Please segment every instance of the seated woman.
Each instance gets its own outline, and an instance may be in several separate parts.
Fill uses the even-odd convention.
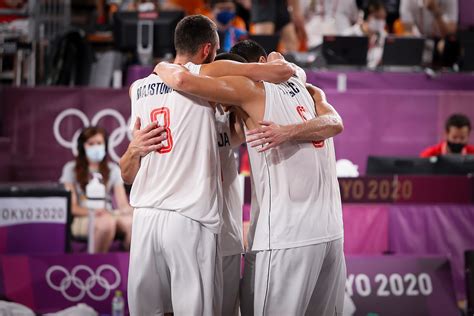
[[[129,204],[118,165],[109,161],[107,155],[107,135],[105,130],[99,127],[88,127],[83,130],[78,139],[77,146],[78,154],[74,161],[70,161],[64,166],[60,180],[71,193],[71,203],[73,219],[71,230],[74,237],[87,237],[89,219],[86,204],[86,187],[90,180],[95,177],[100,179],[106,188],[106,202],[103,209],[97,209],[95,213],[94,232],[95,252],[107,252],[111,245],[117,232],[125,234],[124,247],[129,250],[131,236],[132,214],[132,209]],[[112,190],[118,209],[112,210],[111,196]]]

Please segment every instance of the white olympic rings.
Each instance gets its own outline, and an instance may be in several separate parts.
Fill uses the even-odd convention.
[[[90,267],[83,265],[74,266],[70,274],[67,269],[62,266],[56,265],[50,267],[46,273],[46,280],[49,286],[54,290],[61,292],[66,299],[72,302],[77,302],[83,299],[86,294],[92,299],[96,301],[102,301],[108,298],[112,290],[116,289],[121,284],[121,276],[116,268],[108,264],[105,264],[98,267],[95,273]],[[111,271],[114,275],[115,281],[111,284],[109,284],[108,280],[102,276],[102,273],[107,270]],[[64,276],[59,284],[55,284],[51,278],[53,273],[62,273]],[[67,292],[70,287],[72,286],[76,287],[79,291],[77,295],[72,295]],[[101,294],[96,294],[91,291],[98,285],[105,291]],[[84,281],[77,275],[81,270],[88,274],[88,278]]]
[[[67,140],[61,135],[60,128],[62,122],[66,117],[75,116],[81,120],[83,127],[93,126],[97,125],[99,121],[105,117],[109,116],[113,118],[118,122],[119,126],[110,133],[109,136],[108,152],[112,160],[118,162],[121,158],[116,154],[115,148],[122,143],[126,135],[130,141],[131,139],[131,134],[128,127],[130,122],[130,117],[127,122],[120,113],[114,109],[108,108],[98,111],[91,120],[79,109],[70,108],[61,112],[56,118],[53,125],[53,132],[55,138],[60,145],[66,148],[71,149],[73,154],[77,156],[77,141],[81,131],[81,128],[74,132],[71,140]]]

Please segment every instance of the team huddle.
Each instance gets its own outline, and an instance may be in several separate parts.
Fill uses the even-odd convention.
[[[251,41],[238,42],[229,53],[216,56],[219,40],[215,24],[203,15],[185,17],[175,29],[176,58],[174,64],[160,63],[148,77],[135,81],[130,88],[132,141],[120,162],[123,180],[132,184],[130,204],[134,207],[128,285],[128,302],[131,315],[225,315],[327,315],[341,315],[343,306],[346,271],[343,249],[342,207],[336,173],[333,137],[342,131],[342,121],[321,90],[307,84],[304,70],[287,62],[277,53],[267,54],[261,46]],[[251,222],[244,250],[242,227],[242,194],[233,151],[247,141],[252,175]],[[244,273],[241,281],[241,256],[245,256]]]

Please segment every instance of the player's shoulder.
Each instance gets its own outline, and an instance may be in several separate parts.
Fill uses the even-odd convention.
[[[132,100],[133,100],[134,91],[137,87],[141,85],[142,80],[143,82],[143,77],[132,82],[129,88],[129,95]]]

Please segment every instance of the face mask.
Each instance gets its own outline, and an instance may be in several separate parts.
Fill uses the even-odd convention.
[[[384,31],[385,27],[385,20],[379,19],[370,19],[368,23],[368,29],[373,32],[376,32],[381,33]]]
[[[105,147],[105,145],[101,144],[103,145],[95,145],[85,148],[86,155],[88,159],[92,162],[98,163],[102,161],[104,158],[106,154]]]
[[[218,13],[216,17],[217,21],[221,24],[223,25],[227,25],[229,22],[235,18],[235,12],[229,11],[223,11],[219,13]]]
[[[463,148],[467,145],[466,144],[460,143],[453,143],[448,141],[447,144],[449,148],[452,153],[461,153]]]

